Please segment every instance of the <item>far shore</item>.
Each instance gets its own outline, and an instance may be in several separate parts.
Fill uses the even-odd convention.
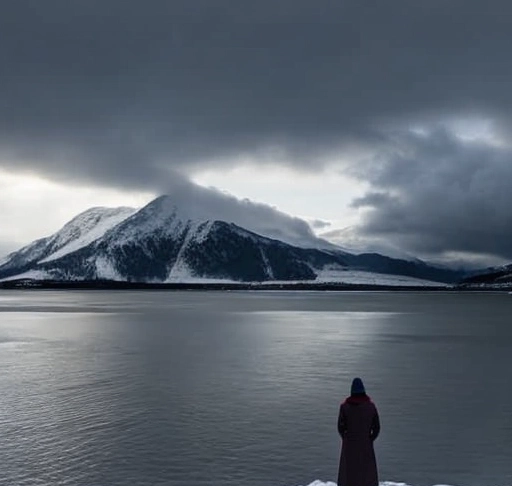
[[[238,290],[305,291],[398,291],[431,292],[490,291],[494,292],[498,291],[507,292],[512,291],[512,284],[498,286],[454,285],[425,286],[354,284],[337,283],[285,282],[205,282],[159,283],[131,282],[104,280],[74,281],[32,280],[28,279],[15,280],[0,282],[0,289],[31,290],[159,290],[175,291],[180,290],[191,290],[234,291]]]

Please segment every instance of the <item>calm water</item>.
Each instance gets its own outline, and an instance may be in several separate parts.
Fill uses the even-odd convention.
[[[0,485],[136,486],[143,485],[295,486],[336,480],[340,444],[336,430],[337,409],[355,374],[362,377],[381,414],[382,432],[376,446],[381,481],[405,482],[411,485],[512,486],[512,294],[485,294],[226,292],[26,292],[0,292]]]

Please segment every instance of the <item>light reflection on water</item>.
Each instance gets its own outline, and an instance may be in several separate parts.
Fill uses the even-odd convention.
[[[0,459],[0,484],[145,485],[307,485],[317,478],[327,481],[336,477],[339,446],[335,425],[338,406],[354,375],[361,375],[380,410],[383,431],[377,445],[381,480],[403,481],[413,485],[451,484],[475,486],[512,484],[509,460],[512,455],[512,391],[507,385],[512,364],[512,331],[508,321],[512,308],[512,298],[501,294],[221,292],[54,292],[0,292]]]

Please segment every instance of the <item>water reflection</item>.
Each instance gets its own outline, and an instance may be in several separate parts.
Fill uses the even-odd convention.
[[[509,296],[475,295],[361,293],[343,294],[287,293],[103,292],[0,292],[0,386],[3,394],[0,415],[0,455],[3,459],[0,483],[25,485],[82,484],[155,484],[282,485],[307,484],[318,478],[327,480],[336,476],[339,445],[335,424],[337,409],[354,375],[362,375],[382,414],[383,432],[377,447],[382,479],[399,480],[420,486],[441,483],[475,486],[512,483],[508,457],[512,456],[509,374],[511,363],[512,330],[508,323],[512,302]]]

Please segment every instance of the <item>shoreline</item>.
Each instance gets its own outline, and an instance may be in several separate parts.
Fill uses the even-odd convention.
[[[189,290],[206,291],[204,290],[221,291],[252,290],[258,291],[271,290],[296,291],[389,291],[444,292],[508,292],[512,291],[512,285],[500,287],[485,286],[487,287],[461,285],[418,286],[396,285],[349,284],[332,282],[328,283],[305,283],[297,282],[289,283],[283,282],[275,283],[223,282],[159,283],[133,282],[102,280],[78,281],[56,281],[44,280],[40,281],[21,279],[0,282],[0,289],[9,290],[152,290],[164,290],[168,291]]]

